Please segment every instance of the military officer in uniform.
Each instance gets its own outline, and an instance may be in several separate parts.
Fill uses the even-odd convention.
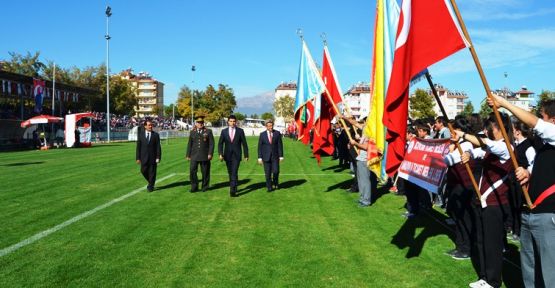
[[[202,191],[204,192],[208,190],[210,177],[210,162],[212,158],[214,149],[214,139],[212,131],[204,127],[204,117],[200,116],[196,118],[194,129],[191,132],[189,138],[186,155],[186,159],[190,161],[190,172],[191,192],[193,193],[198,191],[198,181],[197,172],[198,166],[200,163],[202,178]]]

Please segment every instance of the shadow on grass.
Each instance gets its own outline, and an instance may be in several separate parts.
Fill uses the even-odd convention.
[[[372,200],[372,204],[374,204],[380,198],[384,195],[389,193],[389,187],[387,186],[383,186],[381,187],[376,187],[378,188],[373,187],[372,190],[373,191],[371,196]]]
[[[328,167],[321,170],[323,171],[334,170],[334,172],[340,172],[345,170],[350,168],[348,166],[344,166],[343,164],[343,166],[339,164],[336,164],[338,165]]]
[[[307,182],[307,180],[305,179],[298,179],[296,180],[290,180],[279,184],[279,189],[286,189],[301,185]]]
[[[328,187],[326,191],[326,192],[330,192],[337,189],[343,190],[347,189],[351,187],[351,183],[355,180],[353,179],[349,179],[344,181],[343,181]]]
[[[229,188],[229,181],[224,181],[226,182],[221,182],[216,184],[212,186],[210,186],[210,190],[214,190],[222,188]],[[238,186],[243,185],[251,181],[251,179],[239,179],[237,185]]]
[[[396,234],[393,237],[390,243],[395,245],[400,249],[409,248],[405,257],[407,258],[411,258],[420,256],[424,245],[427,239],[433,237],[440,235],[447,235],[453,240],[453,232],[447,228],[437,223],[435,219],[438,221],[445,221],[446,216],[432,209],[425,212],[423,211],[416,217],[411,219],[407,219]],[[416,235],[415,236],[417,228],[423,228],[420,234]]]
[[[427,239],[439,235],[446,235],[454,242],[454,233],[453,229],[445,225],[441,225],[447,217],[443,214],[433,209],[422,211],[416,218],[406,220],[397,233],[393,237],[390,243],[395,245],[400,249],[409,248],[405,257],[408,258],[418,257],[421,253],[424,245]],[[502,272],[502,277],[504,285],[509,288],[524,287],[520,262],[519,248],[513,244],[506,245],[506,251],[503,256],[504,257]],[[415,236],[417,228],[423,228],[419,234]],[[480,271],[474,262],[473,267],[475,271]],[[442,255],[437,255],[437,257],[449,257]]]
[[[506,251],[503,256],[504,256],[503,266],[502,271],[502,277],[505,287],[509,288],[524,287],[521,268],[520,263],[520,254],[519,249],[515,244],[510,244],[506,246]]]
[[[36,161],[34,162],[22,162],[12,163],[1,165],[2,166],[10,167],[23,166],[31,165],[42,164],[45,162],[43,161]]]
[[[190,185],[190,181],[178,181],[180,182],[175,182],[171,183],[161,186],[157,187],[156,191],[157,190],[161,190],[168,189],[181,186],[186,186]]]

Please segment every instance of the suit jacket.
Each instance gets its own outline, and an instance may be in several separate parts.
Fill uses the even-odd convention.
[[[141,165],[156,165],[156,159],[159,159],[161,162],[161,148],[159,134],[153,131],[151,133],[151,138],[149,142],[146,138],[146,132],[139,133],[137,140],[136,151],[136,160],[140,160]]]
[[[208,155],[213,155],[214,149],[214,139],[212,131],[209,129],[204,128],[200,130],[195,129],[191,131],[189,138],[186,154],[186,157],[190,157],[193,161],[209,161]]]
[[[283,156],[283,147],[281,133],[275,130],[272,130],[272,142],[271,144],[268,135],[268,131],[266,130],[260,134],[258,144],[258,158],[263,160],[267,162],[273,159],[278,159]]]
[[[229,134],[229,127],[222,130],[219,140],[218,147],[218,153],[223,156],[226,161],[231,161],[232,157],[240,161],[242,157],[242,152],[241,148],[242,146],[245,155],[245,159],[249,157],[248,148],[246,138],[243,129],[235,127],[235,133],[233,143],[231,140]]]

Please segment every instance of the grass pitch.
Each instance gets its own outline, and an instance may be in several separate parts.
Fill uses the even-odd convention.
[[[118,143],[99,145],[86,149],[55,149],[47,151],[8,152],[0,154],[0,250],[20,244],[19,248],[0,256],[0,287],[285,287],[466,287],[467,283],[477,280],[471,261],[456,261],[442,254],[453,247],[448,227],[441,225],[444,215],[435,211],[411,221],[402,218],[404,198],[381,192],[376,204],[368,208],[358,208],[355,202],[359,195],[344,192],[352,179],[348,171],[335,166],[337,162],[325,157],[321,166],[317,165],[308,148],[299,143],[284,138],[285,161],[281,165],[281,189],[271,193],[266,192],[262,167],[256,164],[256,138],[248,138],[251,160],[241,163],[239,174],[241,197],[230,198],[225,164],[216,160],[212,161],[211,191],[203,193],[189,193],[188,163],[185,159],[186,139],[176,139],[164,144],[162,162],[159,166],[157,189],[152,193],[146,193],[144,180],[135,161],[135,143]],[[517,252],[512,249],[505,264],[504,276],[507,287],[520,287],[521,283]],[[27,245],[22,245],[36,234],[41,237]],[[52,233],[44,232],[67,222]],[[129,197],[116,202],[110,202],[125,195]]]

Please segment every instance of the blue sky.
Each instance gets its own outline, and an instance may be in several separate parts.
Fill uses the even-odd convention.
[[[272,1],[239,0],[135,1],[34,1],[5,1],[0,22],[5,34],[0,44],[0,59],[7,58],[10,51],[21,53],[40,51],[42,60],[52,60],[64,67],[97,65],[105,61],[106,49],[104,36],[106,27],[104,12],[107,3],[112,7],[113,15],[110,20],[110,64],[112,73],[131,67],[137,72],[146,70],[165,84],[165,105],[175,102],[180,86],[187,85],[199,90],[209,84],[226,84],[233,88],[237,97],[255,101],[271,94],[281,81],[296,81],[301,45],[295,30],[302,28],[308,45],[316,61],[320,63],[322,56],[322,41],[319,34],[325,32],[341,86],[345,90],[359,81],[369,82],[371,65],[375,1],[350,0],[338,1],[327,0],[315,1],[288,0]],[[507,87],[515,91],[525,84],[531,91],[539,93],[543,90],[555,90],[555,5],[554,1],[486,0],[459,0],[458,4],[492,89]],[[466,91],[477,110],[485,92],[467,49],[429,68],[435,82],[453,90]],[[192,85],[191,64],[197,67]],[[426,81],[421,81],[415,87],[425,87]]]

